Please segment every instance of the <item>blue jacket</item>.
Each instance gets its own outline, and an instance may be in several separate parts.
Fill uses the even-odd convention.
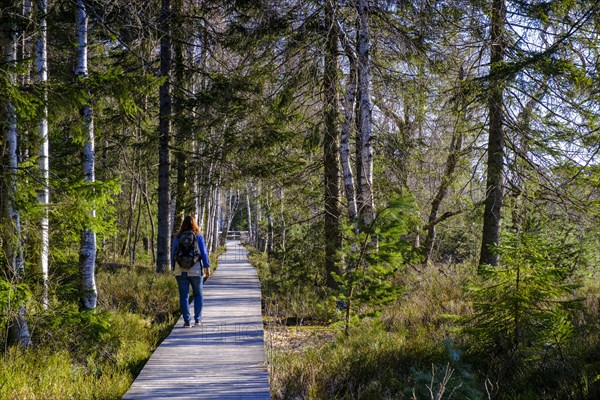
[[[204,240],[201,234],[197,234],[197,238],[198,244],[200,250],[200,254],[201,262],[204,268],[210,268],[210,264],[208,254]],[[179,239],[176,235],[174,239],[173,238],[171,257],[171,268],[173,271],[177,267],[176,264],[175,257],[177,252],[177,248],[179,243]]]

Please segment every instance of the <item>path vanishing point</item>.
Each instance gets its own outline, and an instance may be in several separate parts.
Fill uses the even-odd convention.
[[[170,334],[155,351],[122,400],[161,399],[217,399],[222,400],[245,399],[270,399],[268,376],[264,355],[264,345],[260,285],[255,269],[248,262],[246,249],[237,241],[227,241],[227,251],[219,258],[218,269],[204,285],[203,323],[201,327],[183,328],[183,318],[179,320]]]

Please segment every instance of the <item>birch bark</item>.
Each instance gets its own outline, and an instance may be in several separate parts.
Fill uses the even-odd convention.
[[[252,215],[250,197],[247,188],[246,197],[247,218],[248,232],[248,240],[251,245],[253,245],[253,239],[254,235],[253,234]]]
[[[213,210],[212,233],[211,252],[216,252],[219,242],[219,230],[220,206],[220,188],[217,186],[214,191]]]
[[[22,242],[21,233],[20,214],[16,206],[15,197],[17,190],[17,173],[18,169],[17,146],[18,139],[17,120],[17,109],[10,99],[6,99],[4,105],[6,120],[6,135],[5,139],[6,147],[6,160],[3,164],[2,201],[4,217],[10,221],[10,226],[8,230],[8,236],[5,241],[7,261],[12,273],[16,276],[23,276],[24,272],[24,265],[22,257]],[[17,60],[17,34],[15,24],[10,22],[6,37],[2,44],[5,48],[5,59],[8,67],[7,76],[8,80],[11,85],[16,85],[17,82],[14,70]]]
[[[18,168],[17,145],[18,138],[17,117],[17,109],[10,99],[6,99],[4,104],[6,119],[5,155],[6,159],[3,163],[2,198],[2,215],[9,223],[3,243],[5,247],[7,260],[11,275],[18,281],[24,276],[24,264],[22,254],[22,240],[20,214],[15,201],[17,190],[17,174]],[[8,326],[8,338],[10,343],[16,343],[23,347],[27,347],[32,344],[31,337],[26,318],[26,309],[22,306],[17,306],[15,314]],[[14,69],[17,61],[17,39],[18,35],[16,24],[11,20],[6,31],[6,35],[0,44],[5,47],[5,58],[8,68],[8,80],[11,85],[17,85],[16,74]]]
[[[79,254],[80,288],[81,307],[86,310],[95,309],[97,302],[97,290],[95,281],[96,243],[96,234],[92,227],[87,226],[82,234]],[[85,182],[91,184],[95,182],[95,144],[93,110],[90,104],[86,103],[81,110],[84,121],[85,137],[82,154],[83,173]],[[76,7],[76,20],[78,41],[77,54],[77,62],[75,73],[78,78],[84,80],[88,75],[88,14],[83,0],[77,0]],[[96,210],[90,210],[92,220],[96,218]]]
[[[347,202],[347,206],[348,216],[350,221],[355,221],[357,214],[357,207],[355,191],[355,185],[352,167],[350,157],[350,137],[352,129],[354,110],[354,106],[356,99],[356,71],[355,62],[351,62],[350,72],[348,78],[347,89],[344,101],[344,117],[341,130],[340,159],[342,168],[345,194]]]
[[[162,0],[160,19],[160,28],[162,32],[160,43],[160,74],[164,81],[160,87],[159,96],[159,166],[158,189],[158,223],[157,246],[157,262],[156,269],[158,273],[170,270],[171,227],[170,186],[170,153],[169,149],[171,130],[171,118],[172,106],[170,82],[171,68],[171,42],[170,33],[171,11],[170,0]]]
[[[350,154],[350,137],[355,120],[355,115],[357,95],[357,58],[355,50],[339,24],[335,21],[335,27],[350,65],[346,86],[346,93],[343,100],[344,116],[341,126],[340,157],[343,178],[345,197],[346,195],[348,217],[351,222],[355,222],[357,215],[357,202],[355,186],[354,173],[352,167]]]
[[[370,97],[370,88],[371,74],[370,70],[369,39],[369,9],[367,0],[357,0],[358,22],[358,35],[357,48],[358,70],[359,102],[359,115],[361,134],[361,156],[360,171],[356,171],[361,176],[360,182],[361,208],[358,212],[365,226],[370,226],[375,218],[373,191],[373,157],[371,120],[372,108]]]
[[[47,40],[47,11],[48,7],[47,0],[37,0],[38,11],[39,15],[39,30],[36,47],[36,81],[41,86],[42,98],[42,105],[40,110],[39,131],[40,140],[39,165],[42,187],[38,194],[38,201],[43,209],[40,225],[41,246],[40,253],[40,265],[43,282],[43,290],[41,302],[46,309],[49,303],[48,296],[49,256],[49,225],[48,208],[50,200],[49,175],[49,138],[48,115],[48,95],[46,85],[48,79]]]

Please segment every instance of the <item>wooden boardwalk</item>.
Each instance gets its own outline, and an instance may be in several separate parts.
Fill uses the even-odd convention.
[[[156,350],[123,398],[125,400],[153,399],[218,399],[222,400],[245,399],[270,399],[267,369],[264,358],[264,345],[261,306],[260,284],[254,268],[248,263],[246,249],[237,242],[229,241],[227,245],[227,251],[220,257],[218,269],[204,285],[203,323],[201,327],[182,328],[183,318],[179,320],[170,334]]]

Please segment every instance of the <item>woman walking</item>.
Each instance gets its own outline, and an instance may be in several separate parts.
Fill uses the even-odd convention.
[[[191,319],[189,301],[190,284],[193,292],[194,310],[194,326],[199,326],[201,322],[203,299],[202,293],[203,283],[210,275],[210,267],[209,260],[204,240],[200,233],[200,229],[196,221],[193,217],[188,215],[184,219],[173,241],[172,249],[171,266],[177,278],[180,304],[180,308],[184,321],[183,327],[187,328],[191,327]],[[192,238],[188,242],[188,237]]]

